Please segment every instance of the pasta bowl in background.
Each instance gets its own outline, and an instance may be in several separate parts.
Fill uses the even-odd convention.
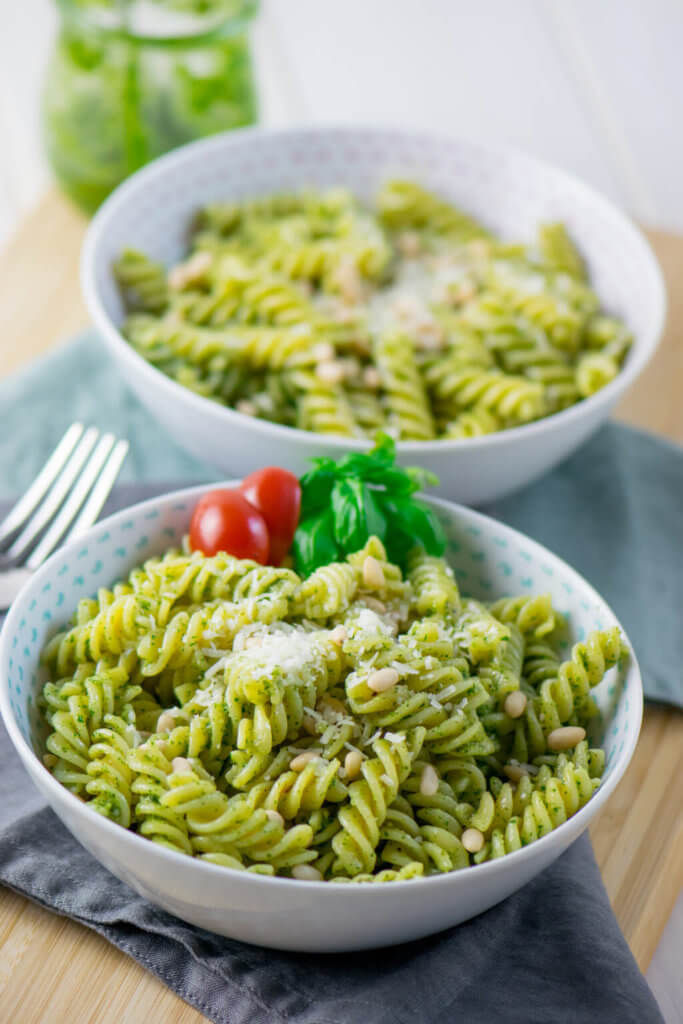
[[[151,365],[128,344],[119,330],[125,314],[111,266],[125,248],[133,247],[170,266],[187,254],[188,230],[199,208],[211,202],[300,190],[305,187],[344,186],[369,202],[381,184],[392,177],[411,179],[449,199],[505,239],[532,239],[541,221],[563,220],[586,263],[591,283],[607,312],[625,320],[635,339],[619,375],[596,394],[556,414],[513,429],[462,440],[408,441],[398,443],[399,462],[417,463],[439,475],[444,494],[470,505],[494,500],[533,480],[574,450],[596,430],[648,362],[658,342],[665,316],[665,294],[659,268],[648,244],[631,222],[608,201],[567,173],[510,150],[402,131],[339,127],[276,131],[249,129],[194,143],[166,156],[134,175],[108,199],[90,225],[82,256],[82,282],[87,307],[105,343],[132,389],[175,439],[190,452],[225,472],[242,475],[273,460],[300,475],[311,457],[369,449],[373,442],[312,433],[248,416],[192,392]]]
[[[105,867],[153,903],[195,925],[246,942],[281,949],[320,952],[359,950],[416,939],[466,920],[501,901],[543,870],[577,838],[608,800],[627,768],[638,738],[642,709],[642,686],[635,656],[613,668],[594,692],[600,710],[588,737],[606,750],[606,769],[600,787],[586,805],[553,831],[529,845],[499,859],[451,873],[383,884],[313,882],[251,874],[191,858],[156,844],[105,819],[62,786],[42,764],[46,732],[36,703],[42,684],[39,652],[79,600],[125,576],[134,566],[176,544],[186,532],[202,487],[175,492],[129,508],[107,519],[58,552],[39,569],[12,606],[0,639],[0,708],[13,743],[33,781],[70,831]],[[487,601],[508,594],[549,592],[558,611],[568,618],[567,646],[594,630],[618,624],[611,610],[582,577],[554,555],[520,533],[469,509],[430,498],[449,538],[445,557],[454,569],[463,592]]]

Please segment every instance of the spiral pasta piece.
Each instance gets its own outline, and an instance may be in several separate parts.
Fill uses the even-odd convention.
[[[412,340],[406,335],[385,333],[376,340],[375,359],[380,376],[390,425],[399,439],[412,440],[429,440],[435,436],[435,428],[425,386],[415,365]]]
[[[296,393],[297,425],[302,429],[312,430],[318,433],[345,436],[360,436],[361,432],[356,422],[350,403],[341,385],[327,382],[315,371],[301,369],[289,372],[288,381]]]
[[[444,425],[442,434],[444,438],[453,439],[464,439],[482,436],[500,430],[501,423],[489,410],[476,407],[459,413],[455,418],[447,419]]]
[[[128,760],[131,743],[131,729],[124,720],[114,715],[104,715],[104,725],[94,730],[88,754],[87,773],[90,779],[85,786],[86,793],[93,798],[88,804],[99,813],[115,821],[126,828],[130,826],[132,797],[131,786],[133,775]]]
[[[162,846],[190,855],[192,850],[187,828],[182,816],[171,807],[165,806],[162,801],[168,789],[172,766],[165,753],[161,741],[153,738],[130,752],[128,764],[135,776],[130,789],[136,798],[135,815],[137,830],[141,835]]]
[[[601,353],[590,353],[581,357],[576,368],[576,383],[580,396],[586,398],[596,393],[614,379],[619,371],[619,365],[614,357]]]
[[[520,794],[508,793],[504,801],[499,797],[499,802],[489,824],[485,825],[490,837],[481,850],[474,857],[476,864],[505,855],[541,838],[562,824],[588,802],[595,789],[595,783],[583,768],[577,768],[572,762],[567,762],[558,774],[537,782],[524,798],[520,799]]]
[[[296,608],[307,618],[325,619],[338,614],[348,608],[356,593],[358,584],[357,575],[352,565],[345,563],[330,563],[314,571],[299,587],[294,598]]]
[[[128,248],[123,251],[121,255],[113,264],[113,273],[125,297],[127,303],[131,308],[156,313],[163,311],[168,304],[168,293],[165,268],[137,250]]]
[[[337,815],[343,829],[332,838],[332,846],[336,856],[333,868],[335,873],[353,875],[372,872],[376,862],[376,849],[380,836],[380,828],[386,816],[388,807],[395,798],[401,783],[406,778],[422,744],[424,730],[417,728],[402,742],[392,745],[385,740],[378,740],[373,744],[374,758],[364,761],[362,767],[362,778],[349,786],[349,803],[342,806]]]
[[[524,378],[496,371],[484,371],[475,367],[460,369],[447,376],[440,377],[435,367],[426,374],[427,382],[432,387],[437,403],[447,404],[452,416],[472,406],[477,406],[490,412],[501,419],[517,423],[528,422],[543,414],[543,391],[539,385]]]
[[[421,616],[430,615],[445,616],[457,614],[460,608],[460,596],[453,572],[442,560],[426,554],[423,549],[416,549],[408,556],[408,578],[415,594],[414,603],[415,611]]]
[[[460,240],[465,241],[474,238],[487,238],[487,231],[472,218],[446,202],[412,182],[399,180],[395,180],[386,183],[380,191],[377,202],[380,219],[388,227],[394,230],[401,228],[429,228],[440,234],[454,235]]]
[[[503,623],[514,623],[524,636],[539,639],[547,634],[552,633],[556,626],[556,620],[550,593],[531,597],[523,595],[512,598],[504,598],[491,604],[490,609],[493,615]]]
[[[205,779],[197,772],[196,767],[188,762],[188,767],[171,773],[168,787],[161,800],[162,806],[173,810],[185,820],[194,850],[202,854],[229,854],[256,864],[264,863],[281,870],[315,859],[315,852],[309,849],[313,834],[309,825],[296,825],[285,829],[281,819],[269,816],[266,810],[254,806],[253,798],[240,795],[231,798],[218,791],[212,781]]]
[[[571,659],[561,664],[556,678],[542,681],[536,703],[539,719],[545,731],[549,732],[569,722],[578,711],[590,717],[595,711],[590,701],[590,690],[601,682],[606,672],[617,663],[622,653],[622,641],[618,626],[607,630],[595,631],[589,635],[585,643],[579,643],[573,646]]]
[[[130,645],[135,646],[138,639],[154,621],[152,604],[146,599],[142,600],[131,594],[116,598],[109,605],[88,621],[56,634],[43,651],[43,661],[61,676],[73,671],[79,662],[90,661],[96,662],[113,655],[122,655]]]
[[[560,221],[541,225],[538,232],[538,242],[544,264],[556,271],[565,273],[579,280],[585,280],[586,276],[584,263],[578,251],[571,240],[565,227]]]

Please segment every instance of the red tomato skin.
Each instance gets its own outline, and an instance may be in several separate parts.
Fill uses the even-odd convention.
[[[193,513],[190,528],[190,548],[210,556],[222,551],[241,559],[249,559],[265,565],[268,561],[270,544],[268,529],[264,517],[245,497],[239,489],[219,489],[207,493],[198,502]]]
[[[269,563],[279,566],[290,548],[299,520],[301,501],[301,488],[297,477],[292,473],[280,467],[270,466],[255,472],[246,477],[241,484],[240,489],[248,501],[260,511],[266,522],[270,537]]]

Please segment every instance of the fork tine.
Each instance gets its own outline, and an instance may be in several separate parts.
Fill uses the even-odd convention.
[[[129,448],[128,441],[115,441],[114,435],[106,434],[101,439],[96,449],[72,492],[49,529],[26,561],[26,566],[32,570],[37,569],[57,545],[67,529],[71,524],[66,540],[74,539],[95,521],[114,483]],[[84,497],[91,491],[84,504]]]
[[[84,426],[76,421],[67,430],[36,478],[25,493],[17,502],[0,525],[0,543],[5,540],[21,527],[34,511],[44,496],[46,492],[66,463],[76,444],[83,434]]]
[[[48,523],[61,504],[92,450],[99,434],[98,428],[90,427],[83,436],[60,474],[42,502],[23,530],[10,547],[7,553],[10,558],[20,558],[41,531]]]
[[[129,449],[129,443],[125,440],[118,440],[103,470],[84,506],[68,534],[67,540],[73,540],[95,522],[112,488],[127,454]]]
[[[26,566],[30,569],[36,569],[52,551],[74,519],[110,453],[116,440],[113,434],[109,433],[102,436],[84,468],[57,514],[34,550],[26,561]]]

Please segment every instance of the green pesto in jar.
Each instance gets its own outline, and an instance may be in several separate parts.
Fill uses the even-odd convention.
[[[258,113],[247,28],[257,9],[256,0],[75,0],[58,0],[62,22],[47,75],[43,100],[43,126],[48,158],[62,187],[85,211],[92,212],[124,178],[157,156],[195,139],[253,123]]]

